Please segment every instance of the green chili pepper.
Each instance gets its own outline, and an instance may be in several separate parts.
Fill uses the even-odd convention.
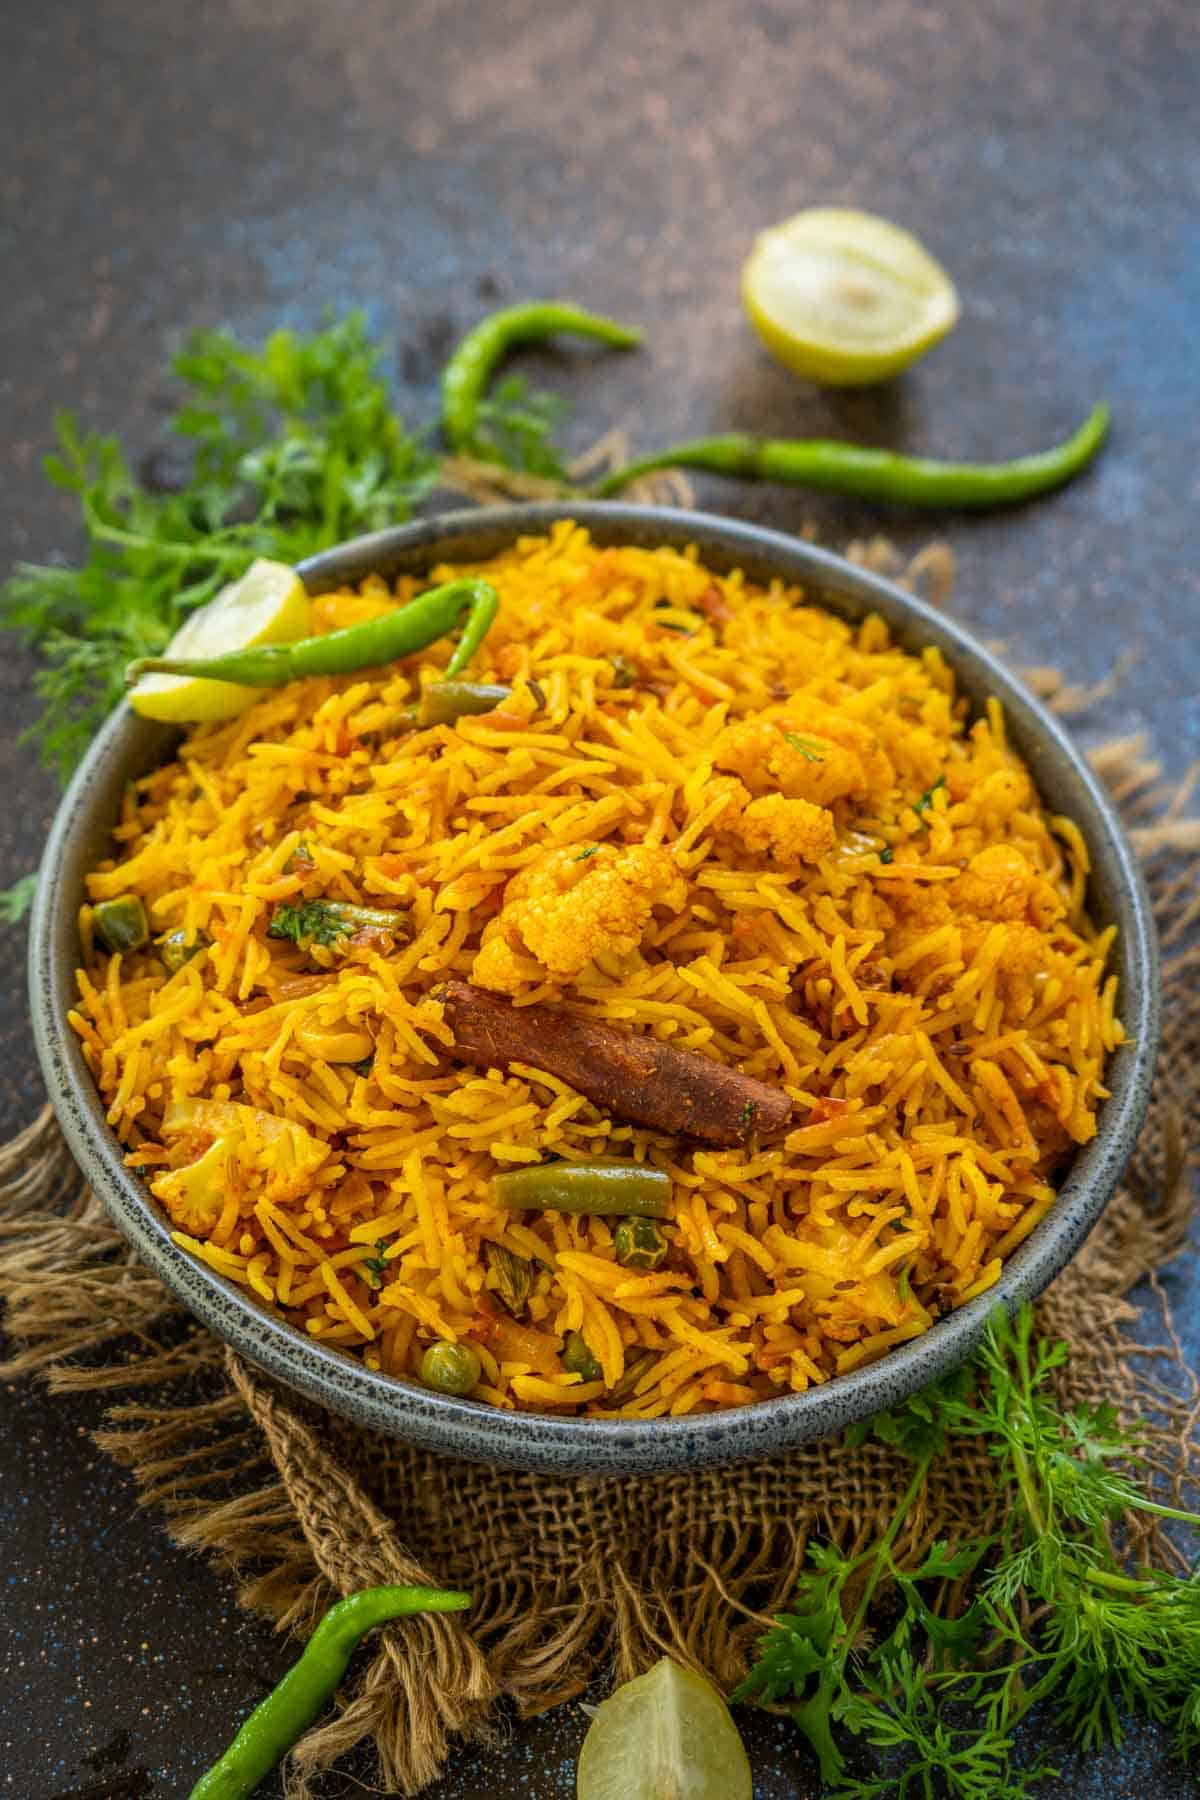
[[[603,1373],[601,1365],[595,1357],[582,1334],[577,1331],[569,1331],[566,1335],[561,1359],[564,1368],[567,1372],[579,1374],[584,1381],[594,1381],[602,1379]]]
[[[457,450],[470,450],[476,435],[478,409],[493,371],[512,348],[543,341],[559,333],[572,333],[618,348],[633,348],[643,340],[641,332],[564,302],[531,301],[505,308],[484,318],[463,339],[444,368],[441,385],[443,430],[450,445]]]
[[[469,1345],[440,1339],[429,1346],[422,1355],[420,1366],[421,1379],[429,1386],[441,1392],[461,1397],[471,1392],[481,1379],[482,1367],[478,1354]]]
[[[470,1608],[471,1596],[465,1592],[414,1586],[381,1586],[363,1589],[329,1608],[299,1658],[268,1697],[249,1716],[221,1758],[193,1787],[189,1800],[246,1800],[311,1724],[339,1686],[356,1645],[369,1630],[395,1619],[425,1612],[457,1612]]]
[[[149,936],[148,923],[142,902],[136,895],[123,895],[97,903],[93,913],[93,926],[96,934],[108,950],[115,953],[136,949],[147,943]]]
[[[617,1259],[623,1266],[644,1270],[655,1270],[664,1261],[669,1251],[669,1242],[653,1218],[628,1217],[621,1220],[614,1233],[614,1243]]]
[[[598,495],[614,494],[639,475],[667,467],[690,467],[733,476],[770,480],[865,498],[918,506],[979,509],[1018,503],[1063,485],[1091,461],[1106,436],[1110,417],[1108,406],[1098,405],[1075,434],[1048,450],[1003,463],[985,464],[943,462],[829,440],[779,440],[732,434],[679,444],[637,459],[607,476],[594,489]]]
[[[166,933],[157,940],[160,959],[169,974],[176,973],[204,949],[209,947],[210,941],[203,933],[198,933],[190,941],[185,930],[181,928]]]
[[[599,1159],[586,1162],[558,1162],[508,1170],[493,1177],[492,1191],[497,1204],[513,1210],[544,1210],[581,1214],[663,1217],[669,1215],[672,1185],[667,1173],[635,1162],[616,1159]]]
[[[417,710],[417,723],[423,727],[453,723],[463,716],[484,714],[494,710],[511,697],[511,689],[503,685],[478,683],[458,680],[445,680],[431,683],[422,693]]]
[[[274,688],[308,676],[345,674],[389,663],[427,646],[450,632],[464,613],[468,616],[458,645],[448,665],[448,674],[457,675],[469,663],[496,615],[499,602],[495,589],[485,581],[464,577],[427,591],[405,606],[337,631],[288,643],[263,645],[210,658],[195,659],[163,657],[142,658],[126,667],[126,683],[131,686],[146,673],[157,672],[224,681],[257,688]]]

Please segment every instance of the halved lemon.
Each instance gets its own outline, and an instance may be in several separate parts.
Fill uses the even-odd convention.
[[[706,1679],[664,1657],[646,1674],[621,1686],[598,1707],[583,1744],[577,1770],[577,1800],[752,1800],[752,1776],[746,1752],[725,1702]]]
[[[958,298],[950,277],[910,233],[876,216],[855,210],[822,208],[804,211],[759,235],[742,272],[742,297],[748,316],[769,350],[794,372],[824,385],[865,385],[885,379],[903,370],[946,335],[958,318]]]
[[[309,633],[309,601],[304,585],[291,566],[266,559],[256,559],[239,579],[220,590],[214,598],[188,618],[171,640],[164,655],[183,658],[207,658],[270,643],[294,642]],[[133,709],[144,716],[171,723],[217,721],[237,716],[262,695],[259,689],[201,678],[154,673],[141,677],[128,696]]]

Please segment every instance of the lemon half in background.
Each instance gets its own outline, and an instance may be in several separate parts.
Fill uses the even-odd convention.
[[[878,217],[855,210],[821,208],[802,212],[759,235],[742,273],[742,297],[748,316],[769,350],[795,373],[827,386],[865,385],[886,379],[904,369],[946,335],[958,319],[958,298],[950,277],[911,234]]]
[[[187,619],[171,640],[164,655],[182,658],[207,658],[270,643],[293,642],[309,634],[309,601],[305,588],[292,566],[258,558],[238,580],[228,585]],[[262,695],[260,689],[194,677],[154,673],[142,676],[127,696],[133,709],[144,716],[170,723],[219,721],[237,716]]]
[[[621,1686],[597,1708],[581,1750],[577,1771],[577,1800],[708,1800],[752,1800],[751,1768],[736,1727],[723,1698],[706,1679],[664,1657],[647,1673]]]

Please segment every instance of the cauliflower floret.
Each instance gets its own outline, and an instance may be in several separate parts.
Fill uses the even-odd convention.
[[[791,798],[803,798],[825,807],[841,798],[866,794],[870,782],[862,750],[855,742],[843,743],[842,738],[862,738],[868,747],[872,741],[863,728],[847,721],[838,721],[839,736],[826,729],[807,725],[789,716],[774,720],[756,719],[730,724],[719,735],[714,750],[714,764],[739,776],[755,795],[773,791]],[[880,767],[875,774],[886,772],[886,786],[892,779],[891,765],[879,751]]]
[[[553,852],[509,882],[503,908],[475,961],[471,978],[494,991],[514,993],[530,979],[520,960],[522,954],[534,959],[545,973],[560,981],[571,980],[601,953],[628,954],[641,942],[656,906],[678,913],[686,903],[686,883],[670,851],[660,846],[635,845],[621,848],[607,845],[589,854],[574,847]]]
[[[488,938],[482,945],[475,958],[472,969],[472,980],[480,986],[498,993],[515,994],[530,978],[528,959],[521,956],[502,935],[497,934]]]
[[[193,1236],[206,1237],[214,1230],[221,1216],[227,1187],[238,1175],[238,1155],[242,1140],[238,1135],[221,1136],[196,1160],[174,1170],[161,1173],[150,1183],[151,1190],[166,1208],[174,1224]]]
[[[713,750],[713,760],[716,767],[733,772],[751,786],[761,786],[770,759],[777,749],[786,747],[777,728],[767,720],[755,719],[729,724],[718,734]]]
[[[999,921],[1017,920],[1024,917],[1028,899],[1036,879],[1035,872],[1021,852],[1007,845],[997,844],[985,848],[971,858],[966,870],[953,884],[954,899],[962,909],[979,917]]]
[[[1041,926],[1062,915],[1064,905],[1050,883],[1040,876],[1022,853],[1013,846],[998,844],[983,849],[971,858],[966,871],[953,885],[954,900],[961,909],[980,918],[998,921],[1032,920]]]
[[[857,762],[861,775],[861,786],[852,791],[877,795],[890,789],[895,784],[896,772],[892,761],[870,728],[847,713],[843,708],[820,701],[810,695],[797,695],[780,710],[779,725],[781,730],[805,737],[825,739],[840,747]]]
[[[834,848],[835,832],[832,815],[826,810],[805,799],[772,794],[751,801],[739,817],[729,820],[726,829],[735,834],[750,853],[767,855],[781,863],[814,862]]]

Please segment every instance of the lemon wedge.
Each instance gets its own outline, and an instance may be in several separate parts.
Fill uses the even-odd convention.
[[[292,567],[275,561],[257,558],[238,580],[228,585],[187,619],[171,640],[164,655],[182,658],[207,658],[270,643],[293,642],[307,635],[309,628],[309,600],[304,586]],[[236,716],[259,698],[262,690],[203,678],[154,673],[143,676],[128,694],[132,708],[141,715],[170,723],[219,721]]]
[[[597,1709],[583,1744],[577,1768],[577,1800],[753,1800],[750,1764],[735,1724],[721,1696],[704,1678],[664,1657],[646,1674],[621,1686]]]
[[[948,333],[958,318],[958,295],[948,275],[911,234],[877,216],[855,210],[822,208],[804,211],[759,235],[742,273],[742,299],[749,317],[768,349],[795,373],[827,386],[865,385],[883,380],[907,367]]]

